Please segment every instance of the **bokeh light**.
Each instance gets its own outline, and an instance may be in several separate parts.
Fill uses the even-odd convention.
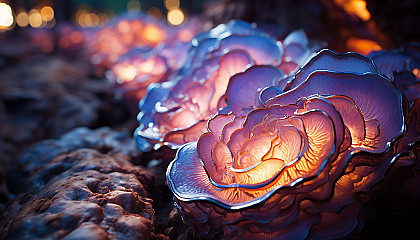
[[[165,7],[169,10],[174,9],[178,9],[180,7],[180,3],[179,0],[165,0],[164,5],[165,3]]]
[[[40,12],[36,9],[32,9],[29,13],[29,22],[30,26],[36,28],[41,27],[42,23],[43,23],[42,18],[42,16]]]
[[[181,9],[171,9],[168,13],[167,18],[169,23],[173,25],[180,25],[184,20],[184,14]]]
[[[13,24],[13,19],[12,10],[10,6],[5,3],[0,3],[0,29],[5,29],[9,27]]]
[[[54,16],[54,9],[53,11],[52,7],[48,6],[44,6],[40,11],[41,17],[42,15],[42,20],[46,22],[53,20]]]
[[[16,22],[19,27],[26,27],[29,23],[29,17],[27,13],[22,11],[23,12],[19,12],[16,17]]]
[[[81,27],[86,28],[92,28],[98,26],[100,23],[100,17],[104,19],[104,16],[99,16],[98,14],[91,12],[88,11],[84,9],[80,9],[76,12],[76,16],[75,18],[77,22]]]
[[[156,44],[164,40],[165,38],[166,37],[164,32],[156,26],[152,25],[148,25],[145,29],[144,31],[144,35],[145,39],[153,44]]]

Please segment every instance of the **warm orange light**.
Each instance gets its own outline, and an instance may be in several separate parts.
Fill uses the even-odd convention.
[[[107,15],[103,13],[99,13],[98,15],[99,21],[99,26],[101,26],[105,24],[107,21],[108,23],[108,17]]]
[[[122,80],[126,82],[133,81],[137,74],[136,68],[134,66],[130,65],[124,64],[126,66],[120,65],[118,65],[115,67],[117,78]]]
[[[45,6],[41,9],[40,13],[42,17],[42,20],[48,22],[46,21],[51,21],[54,17],[54,9],[53,11],[52,7],[49,6]]]
[[[153,71],[154,65],[154,59],[148,59],[148,60],[141,64],[140,64],[139,68],[140,72],[145,73],[151,73]]]
[[[180,4],[179,0],[165,0],[164,5],[165,3],[165,7],[169,10],[176,8],[176,9],[179,8]]]
[[[81,16],[83,22],[85,27],[91,27],[93,22],[93,21],[90,14],[85,14]]]
[[[152,25],[150,25],[146,27],[144,32],[144,36],[146,40],[154,44],[156,44],[163,41],[166,38],[165,33],[156,26]]]
[[[420,77],[420,69],[418,68],[414,68],[412,71],[412,72],[416,77],[418,80]]]
[[[16,22],[18,26],[22,27],[26,27],[29,23],[29,17],[27,13],[25,12],[19,12],[16,17]]]
[[[130,25],[128,21],[124,20],[120,22],[119,22],[117,26],[119,32],[120,31],[122,33],[126,33],[130,31]]]
[[[371,16],[370,12],[367,10],[366,5],[366,1],[364,0],[335,0],[335,3],[343,7],[345,11],[352,15],[358,16],[360,18],[365,21],[369,20]]]
[[[94,13],[90,13],[89,15],[91,20],[91,24],[90,27],[96,27],[99,23],[99,19],[98,15]]]
[[[100,22],[100,19],[98,15],[94,13],[89,13],[88,11],[84,10],[78,10],[76,13],[76,19],[79,25],[85,28],[94,27],[98,26]]]
[[[0,29],[4,29],[10,27],[13,23],[14,20],[13,19],[12,10],[10,6],[5,3],[0,3]]]
[[[366,39],[354,38],[355,37],[348,39],[346,43],[348,50],[353,51],[360,53],[364,55],[368,55],[370,53],[374,51],[378,51],[382,50],[382,48],[377,42],[370,40]]]
[[[29,13],[29,22],[30,26],[36,28],[41,27],[42,23],[43,23],[42,18],[42,17],[39,11],[35,9],[32,9]]]
[[[168,13],[167,18],[169,23],[173,25],[177,25],[181,24],[184,20],[184,14],[181,9],[171,9]]]

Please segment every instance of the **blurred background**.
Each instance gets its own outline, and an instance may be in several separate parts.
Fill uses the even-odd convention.
[[[80,28],[94,28],[104,26],[114,17],[124,12],[142,12],[155,18],[164,20],[173,25],[180,25],[192,16],[199,16],[204,22],[203,31],[232,19],[240,19],[250,22],[257,22],[269,29],[280,38],[293,30],[302,29],[313,39],[319,39],[327,42],[329,48],[338,51],[355,51],[366,54],[373,50],[390,49],[410,41],[419,41],[420,34],[420,1],[416,0],[312,0],[267,0],[256,3],[251,0],[223,0],[219,1],[209,0],[138,0],[120,1],[106,0],[102,1],[88,0],[65,0],[61,1],[45,0],[2,0],[0,7],[0,31],[8,34],[1,34],[1,38],[16,34],[27,28],[42,29],[51,29],[63,22],[71,23]]]

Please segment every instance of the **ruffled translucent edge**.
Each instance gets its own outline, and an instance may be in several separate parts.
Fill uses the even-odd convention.
[[[181,150],[197,143],[198,142],[192,142],[183,145],[177,152],[175,158],[168,166],[166,174],[166,178],[170,189],[173,193],[176,198],[180,200],[185,202],[198,201],[208,201],[214,203],[219,206],[226,209],[233,210],[239,210],[246,209],[266,201],[269,198],[276,192],[281,189],[294,187],[297,184],[312,180],[321,174],[321,173],[328,161],[325,161],[319,171],[314,175],[310,177],[306,178],[300,178],[293,182],[287,185],[281,185],[277,186],[268,192],[261,196],[250,201],[240,203],[228,204],[223,202],[219,199],[204,196],[198,197],[193,197],[189,198],[185,197],[177,190],[173,181],[172,180],[171,175],[174,164],[178,161]],[[342,161],[345,161],[347,166],[349,161],[356,152],[356,150],[346,154],[346,159],[342,159]],[[202,170],[207,177],[207,174],[204,168],[198,159],[198,153],[197,155],[197,162],[196,160],[197,167],[202,167],[198,170]]]
[[[375,64],[372,59],[358,53],[352,52],[345,53],[341,54],[336,53],[328,49],[322,49],[305,64],[302,68],[298,70],[294,77],[287,79],[286,87],[283,89],[286,91],[292,90],[305,81],[309,76],[313,72],[317,70],[323,70],[339,72],[346,73],[375,73],[380,74],[379,70]],[[323,57],[327,62],[330,60],[327,58],[333,58],[333,60],[346,62],[349,61],[361,61],[360,64],[367,64],[365,70],[361,71],[364,68],[354,68],[349,64],[344,64],[341,66],[332,66],[328,63],[328,68],[324,67],[319,68],[319,65],[323,65],[325,63],[320,63]]]
[[[189,198],[184,196],[176,189],[175,184],[172,180],[171,175],[173,166],[180,158],[180,154],[184,154],[182,150],[184,148],[188,148],[192,145],[197,143],[193,143],[185,144],[179,150],[175,158],[168,167],[167,174],[167,179],[171,190],[178,199],[182,201],[187,201],[204,200],[213,202],[221,207],[233,210],[241,209],[249,207],[255,205],[264,201],[270,197],[274,192],[281,188],[288,187],[292,187],[296,184],[305,180],[306,179],[299,179],[293,182],[288,186],[278,186],[272,190],[266,193],[262,196],[247,202],[236,204],[227,204],[218,199],[206,196],[198,197],[193,197]],[[397,118],[401,119],[401,127],[396,126],[399,130],[388,142],[387,140],[385,152],[388,151],[392,141],[393,141],[404,133],[405,129],[405,119],[403,111],[403,97],[400,91],[394,87],[390,81],[386,78],[379,74],[374,74],[370,73],[364,74],[353,74],[347,73],[343,75],[358,76],[373,76],[381,78],[384,83],[389,84],[393,86],[393,90],[397,93],[398,97],[399,104],[398,108],[401,109],[401,116]],[[195,154],[193,154],[193,158],[197,158],[195,161],[197,165],[196,165],[194,169],[197,170],[204,167],[199,163],[199,159],[195,148]],[[352,149],[349,154],[346,162],[356,153],[360,151],[359,149]],[[324,73],[331,74],[333,73],[338,74],[342,74],[344,73],[327,72],[322,72],[316,72],[315,75]],[[201,170],[205,172],[205,168]],[[317,175],[312,176],[316,177]]]
[[[248,112],[254,108],[252,107],[257,107],[256,102],[259,98],[259,92],[265,88],[270,86],[274,86],[276,81],[281,78],[285,77],[285,74],[279,69],[271,65],[253,65],[242,72],[236,74],[230,78],[226,91],[225,95],[227,106],[227,110],[232,111],[236,115],[240,115],[246,109],[250,109]]]
[[[207,32],[200,33],[195,37],[191,40],[192,47],[190,48],[188,56],[184,66],[181,69],[181,73],[185,74],[192,68],[196,68],[195,62],[203,62],[208,54],[209,54],[213,51],[219,50],[220,42],[227,38],[232,37],[247,37],[252,36],[257,37],[261,37],[265,38],[275,44],[279,44],[275,37],[271,35],[263,30],[257,27],[257,25],[238,20],[232,20],[227,23],[219,25]],[[279,59],[276,60],[281,62],[283,54],[283,48],[279,48],[280,52]]]
[[[388,78],[378,73],[354,73],[330,71],[315,71],[310,74],[307,79],[292,90],[280,94],[280,95],[264,100],[263,93],[271,89],[267,88],[262,91],[260,95],[260,99],[265,107],[268,107],[274,105],[285,105],[292,104],[300,99],[300,98],[315,95],[325,96],[340,95],[346,96],[354,100],[351,96],[349,96],[343,92],[347,91],[351,93],[347,88],[342,88],[340,92],[324,91],[325,89],[321,87],[318,91],[314,91],[315,88],[305,86],[311,84],[312,79],[321,79],[325,77],[329,77],[329,79],[334,79],[339,76],[351,79],[357,79],[363,82],[370,78],[371,79],[383,82],[387,88],[395,93],[398,97],[398,107],[391,103],[389,106],[399,110],[400,114],[394,117],[399,119],[399,131],[386,139],[390,139],[384,145],[384,149],[369,152],[377,153],[380,152],[387,152],[389,149],[392,142],[404,133],[406,128],[405,124],[404,107],[404,102],[403,95],[400,90],[395,87]],[[360,109],[361,106],[357,106],[357,102],[356,107],[363,115],[363,112],[372,113],[364,109]],[[388,100],[388,95],[382,98]],[[335,84],[338,82],[331,82],[331,84]],[[364,90],[369,89],[368,85]],[[366,151],[363,149],[359,149],[357,150]]]
[[[145,138],[145,140],[150,139],[152,143],[147,145],[144,141],[138,140],[138,147],[144,151],[147,151],[151,149],[151,144],[155,145],[154,148],[157,148],[162,145],[167,145],[175,149],[179,147],[181,143],[176,143],[168,142],[164,141],[165,137],[164,136],[165,134],[152,131],[152,129],[148,129],[148,127],[143,127],[143,129],[138,128],[135,132],[135,136]],[[225,54],[217,61],[220,61],[225,58],[229,55],[241,54],[248,57],[251,65],[254,63],[250,57],[250,54],[240,49],[234,49],[223,53]],[[282,48],[279,47],[275,49],[279,51],[274,54],[276,56],[274,61],[282,60],[281,59],[283,52]],[[173,85],[167,94],[169,98],[173,90],[177,88],[178,82],[177,80],[173,81]],[[217,67],[207,74],[209,79],[212,74],[217,72],[220,68],[220,64]],[[143,115],[140,114],[145,111],[143,110],[139,113],[138,122],[141,123],[142,121]],[[180,133],[184,130],[188,131],[189,128],[193,128],[195,125],[189,127],[184,129],[174,130]],[[240,73],[242,73],[246,70],[253,67],[245,66]],[[271,39],[267,40],[272,44],[278,46],[278,44]],[[282,75],[281,71],[275,68],[275,70],[279,76]],[[142,100],[140,106],[142,109],[146,101]],[[149,114],[153,112],[153,109],[148,109]],[[146,99],[151,97],[149,93],[146,95]],[[206,58],[208,59],[213,58],[209,54]],[[154,106],[158,102],[154,101]],[[156,91],[156,88],[151,89]],[[154,122],[149,119],[149,122]],[[175,131],[170,131],[169,134]],[[204,62],[200,65],[203,66]],[[218,59],[217,57],[213,59]],[[149,92],[152,90],[148,90]]]

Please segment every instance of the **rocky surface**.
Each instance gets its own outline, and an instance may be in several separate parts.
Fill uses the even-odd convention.
[[[114,126],[122,124],[132,119],[133,127],[136,120],[132,117],[128,117],[129,113],[123,104],[115,101],[111,86],[105,79],[94,76],[92,66],[83,61],[66,58],[58,55],[30,55],[11,61],[5,61],[4,66],[0,66],[0,149],[2,153],[0,159],[0,210],[4,208],[4,203],[13,198],[6,187],[6,183],[4,178],[8,171],[8,165],[17,167],[16,157],[31,144],[42,139],[59,137],[69,130],[79,126],[95,127],[104,126]]]
[[[49,237],[55,239],[139,239],[160,238],[155,229],[156,219],[152,200],[149,191],[154,188],[155,180],[153,175],[142,168],[131,164],[130,158],[120,153],[114,154],[104,154],[92,149],[80,149],[68,154],[60,155],[30,175],[25,184],[25,189],[2,215],[0,236],[12,239],[31,239]]]
[[[47,237],[70,239],[175,239],[193,235],[183,223],[180,214],[174,206],[171,193],[166,184],[165,174],[166,166],[173,157],[174,151],[164,148],[144,155],[136,148],[130,133],[126,131],[117,131],[105,126],[94,130],[84,127],[78,127],[57,139],[49,139],[38,142],[27,149],[17,160],[17,164],[13,165],[8,173],[7,181],[9,188],[17,194],[16,199],[8,204],[0,219],[0,239],[30,239]],[[133,162],[146,166],[135,166]]]
[[[43,140],[27,148],[19,157],[16,164],[11,168],[16,175],[18,173],[23,175],[20,179],[25,178],[30,172],[39,168],[50,161],[57,156],[63,153],[67,153],[82,148],[88,148],[95,149],[103,153],[108,152],[116,153],[119,152],[131,157],[131,161],[140,160],[141,153],[135,145],[130,132],[128,130],[114,131],[108,127],[103,127],[93,130],[86,127],[78,127],[64,134],[58,139],[51,139]]]

